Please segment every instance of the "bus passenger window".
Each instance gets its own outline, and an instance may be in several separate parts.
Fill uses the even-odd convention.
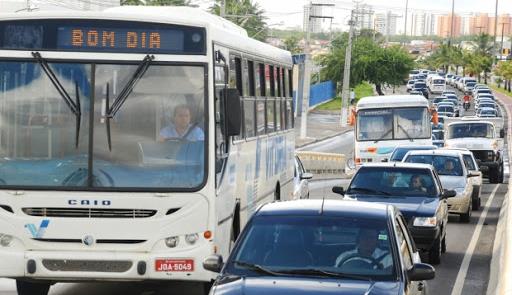
[[[256,92],[255,91],[255,83],[254,66],[254,62],[252,61],[247,61],[247,68],[244,70],[246,71],[248,75],[246,79],[246,85],[248,85],[247,90],[248,88],[248,96],[254,97]],[[245,75],[244,73],[244,77],[246,77]]]
[[[256,80],[260,82],[255,84],[257,85],[257,88],[259,84],[259,91],[256,92],[256,95],[259,96],[263,97],[266,96],[266,89],[265,72],[265,68],[264,64],[259,63],[258,66],[256,76]]]
[[[246,100],[242,103],[244,103],[244,107],[245,131],[245,137],[248,138],[253,137],[256,135],[255,124],[255,101],[253,100]]]
[[[276,128],[276,131],[280,131],[281,129],[281,100],[277,99],[275,103],[276,122],[275,124]]]
[[[266,74],[265,72],[266,78],[267,82],[268,80],[267,91],[267,96],[275,97],[275,70],[273,66],[271,66],[267,65]]]
[[[281,91],[281,68],[277,67],[275,69],[276,93],[277,98],[282,96]]]
[[[290,68],[288,71],[288,92],[288,97],[293,97],[293,72]]]
[[[273,99],[268,99],[267,102],[267,133],[270,133],[275,131],[275,100]]]
[[[232,88],[236,88],[239,92],[240,95],[243,95],[242,76],[242,67],[241,60],[240,58],[235,56],[231,56],[230,60],[229,83],[229,87]]]
[[[266,123],[265,119],[266,115],[265,108],[265,101],[263,100],[257,100],[256,103],[256,124],[257,128],[256,131],[257,135],[261,135],[265,134],[266,128]]]

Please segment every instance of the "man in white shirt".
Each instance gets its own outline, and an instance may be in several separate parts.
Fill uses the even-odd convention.
[[[190,141],[204,141],[204,134],[202,130],[198,127],[190,124],[191,120],[191,111],[187,105],[179,105],[175,107],[173,117],[173,121],[170,125],[165,127],[161,129],[159,141],[163,142],[163,141],[171,139],[184,139]]]
[[[343,267],[344,264],[359,260],[371,264],[373,269],[384,269],[392,266],[393,262],[391,254],[389,250],[385,250],[378,248],[379,241],[384,240],[389,243],[387,235],[378,233],[380,232],[376,229],[370,228],[361,228],[357,240],[357,248],[353,250],[345,252],[339,255],[335,263],[335,267]]]

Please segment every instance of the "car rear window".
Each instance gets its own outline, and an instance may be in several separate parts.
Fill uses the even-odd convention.
[[[462,166],[459,158],[451,156],[439,155],[407,155],[403,162],[431,164],[435,169],[439,175],[456,176],[462,176],[463,174]]]

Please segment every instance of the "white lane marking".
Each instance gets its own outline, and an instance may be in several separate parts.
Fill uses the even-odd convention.
[[[485,205],[485,209],[480,216],[476,227],[472,236],[468,247],[463,259],[461,266],[457,275],[455,283],[451,293],[451,295],[461,295],[463,290],[464,284],[471,260],[479,238],[485,220],[487,216],[488,210],[489,210],[497,190],[501,186],[498,183],[493,190],[490,196]]]

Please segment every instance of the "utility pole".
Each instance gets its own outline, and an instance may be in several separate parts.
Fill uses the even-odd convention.
[[[346,48],[344,68],[343,82],[342,91],[342,99],[341,114],[340,118],[342,127],[347,127],[348,111],[349,94],[350,78],[351,57],[352,45],[352,37],[354,29],[355,22],[353,18],[354,18],[354,10],[352,10],[350,19],[349,24],[350,28],[349,30],[348,43]]]
[[[308,9],[307,29],[306,34],[305,50],[304,71],[302,82],[302,94],[297,97],[302,96],[301,123],[300,129],[300,133],[299,137],[303,139],[307,137],[307,115],[309,108],[310,93],[311,75],[311,63],[310,46],[311,24],[311,19],[321,18],[322,19],[331,19],[332,23],[333,16],[312,15],[312,11],[314,6],[321,7],[325,6],[329,6],[333,7],[335,5],[333,4],[314,3],[310,2]]]
[[[497,35],[498,17],[498,0],[496,0],[495,13],[495,19],[494,32],[494,36],[493,51],[497,50],[496,49],[496,41]]]
[[[224,18],[226,14],[226,0],[222,0],[220,10],[220,16]]]

